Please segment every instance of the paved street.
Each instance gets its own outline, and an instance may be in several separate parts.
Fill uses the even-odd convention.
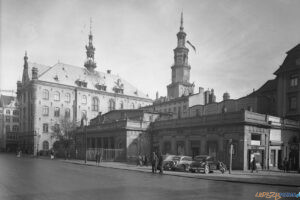
[[[0,200],[13,200],[20,199],[24,200],[63,199],[129,199],[193,199],[265,199],[255,197],[256,192],[299,192],[300,188],[294,187],[281,187],[277,186],[234,183],[190,178],[155,174],[124,170],[82,165],[78,165],[71,163],[54,160],[27,158],[16,158],[15,156],[6,154],[0,154]]]

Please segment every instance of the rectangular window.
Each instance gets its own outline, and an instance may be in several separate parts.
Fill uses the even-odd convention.
[[[291,96],[293,97],[289,97],[289,110],[296,110],[297,106],[297,97],[295,96]]]
[[[251,134],[251,145],[256,145],[260,146],[261,144],[261,135],[259,134]]]
[[[6,120],[4,121],[9,122],[10,122],[10,116],[6,116]]]
[[[13,110],[13,115],[19,115],[19,111],[17,110]]]
[[[83,105],[87,104],[87,98],[84,94],[82,97],[82,104],[85,104]]]
[[[54,114],[55,117],[59,117],[60,113],[60,109],[57,107],[55,107]]]
[[[45,123],[43,125],[43,133],[48,133],[48,125],[49,124]]]
[[[43,116],[49,116],[49,107],[45,106],[43,108]]]
[[[45,89],[43,91],[43,99],[48,100],[49,98],[49,91]]]
[[[71,95],[68,93],[66,93],[65,96],[65,102],[70,103],[71,99]]]
[[[17,117],[13,117],[13,122],[19,122],[19,118]]]
[[[298,76],[291,76],[290,79],[290,85],[291,87],[295,87],[298,86]]]

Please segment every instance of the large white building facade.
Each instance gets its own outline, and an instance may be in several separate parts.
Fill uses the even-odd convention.
[[[20,116],[20,129],[19,146],[24,152],[36,155],[40,150],[47,150],[51,149],[55,140],[52,133],[54,127],[58,127],[62,119],[68,119],[72,122],[78,124],[84,114],[88,120],[97,116],[99,112],[105,113],[112,110],[119,109],[134,109],[151,104],[152,100],[145,94],[117,75],[113,75],[109,69],[106,73],[94,70],[97,66],[94,57],[95,49],[93,45],[93,36],[90,31],[89,38],[89,43],[86,47],[87,60],[84,64],[84,68],[61,63],[58,63],[53,66],[49,66],[28,62],[27,54],[25,54],[24,61],[23,76],[22,81],[18,81],[17,86],[17,97],[19,102]]]

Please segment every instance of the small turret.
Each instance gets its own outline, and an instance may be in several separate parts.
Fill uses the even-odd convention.
[[[25,83],[29,81],[28,70],[28,62],[27,51],[25,51],[24,62],[23,70],[22,83]]]

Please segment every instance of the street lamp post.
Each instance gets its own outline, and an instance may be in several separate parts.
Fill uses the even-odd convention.
[[[87,129],[86,126],[87,125],[84,125],[84,129],[85,139],[85,165],[87,162],[87,130],[85,129]]]
[[[87,162],[87,118],[85,114],[84,116],[82,116],[81,122],[83,126],[84,137],[85,145],[84,149],[85,157],[84,155],[85,159],[85,165]]]
[[[232,160],[233,148],[232,139],[229,140],[230,148],[230,161],[229,170],[229,174],[231,174],[232,170]]]

